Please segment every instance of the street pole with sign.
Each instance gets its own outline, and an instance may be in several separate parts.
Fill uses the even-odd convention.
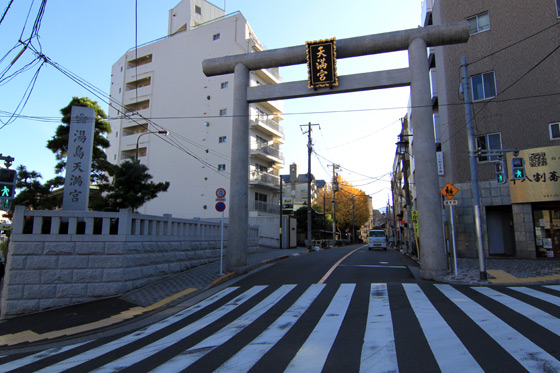
[[[216,200],[217,202],[215,207],[218,212],[221,212],[221,226],[220,230],[221,234],[220,243],[220,275],[223,275],[223,250],[224,228],[224,211],[226,207],[225,201],[226,191],[224,188],[218,188],[216,191]]]
[[[455,277],[458,273],[457,257],[456,242],[455,234],[454,213],[454,206],[457,205],[457,201],[452,198],[457,194],[459,190],[451,183],[447,183],[445,187],[439,192],[443,195],[448,199],[444,201],[444,205],[450,207],[451,227],[452,244],[453,248],[454,272]]]

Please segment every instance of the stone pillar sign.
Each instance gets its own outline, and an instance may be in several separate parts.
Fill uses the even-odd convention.
[[[72,211],[87,211],[89,196],[89,192],[91,168],[94,131],[95,113],[93,108],[72,106],[71,111],[71,116],[69,132],[65,182],[64,186],[63,203],[63,210]]]

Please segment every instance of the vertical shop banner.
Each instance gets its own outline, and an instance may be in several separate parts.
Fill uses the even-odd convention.
[[[511,201],[512,203],[551,202],[560,200],[560,146],[555,146],[551,147],[546,147],[520,150],[518,157],[524,158],[526,180],[512,180],[511,153],[508,153],[507,160]]]
[[[67,161],[63,200],[63,210],[74,211],[87,211],[89,196],[90,179],[94,133],[95,113],[93,108],[72,106],[71,111],[71,117],[69,129]]]
[[[336,66],[336,51],[335,38],[310,42],[306,42],[308,73],[308,88],[328,87],[337,86],[338,84]]]

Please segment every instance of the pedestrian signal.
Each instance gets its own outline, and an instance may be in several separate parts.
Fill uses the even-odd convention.
[[[0,210],[9,210],[10,205],[11,201],[14,197],[17,178],[17,171],[10,169],[6,169],[2,168],[4,169],[0,169]]]
[[[520,157],[514,157],[511,159],[512,173],[512,178],[515,180],[523,180],[526,178],[525,169],[524,159]]]
[[[503,184],[507,183],[507,167],[505,162],[503,161],[499,161],[495,164],[496,172],[496,177],[497,181],[499,184]]]

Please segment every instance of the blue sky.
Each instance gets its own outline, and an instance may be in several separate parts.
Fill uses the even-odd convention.
[[[321,129],[313,129],[314,150],[320,155],[312,157],[312,172],[317,178],[329,180],[333,171],[327,166],[335,162],[343,168],[339,171],[342,177],[372,196],[374,209],[385,207],[390,193],[390,175],[401,118],[405,115],[409,96],[409,88],[392,89],[285,101],[286,118],[283,123],[287,143],[282,147],[287,167],[282,171],[287,175],[289,164],[296,162],[300,173],[307,172],[307,136],[302,133],[300,125],[319,122]],[[241,11],[262,43],[269,49],[305,44],[305,41],[332,38],[340,39],[419,27],[420,22],[421,0],[353,0],[345,2],[326,0],[320,2],[305,0],[293,1],[218,0],[211,2],[229,12]],[[135,44],[135,0],[55,1],[47,2],[39,33],[41,52],[51,60],[108,94],[112,64]],[[60,119],[59,110],[68,104],[73,96],[86,96],[98,101],[103,109],[108,112],[107,104],[46,63],[40,70],[22,115],[39,119],[18,118],[0,130],[0,153],[15,157],[14,167],[23,163],[28,169],[40,172],[45,180],[54,176],[55,155],[46,148],[46,142],[53,136]],[[14,1],[0,26],[0,53],[2,57],[17,44],[21,36],[28,39],[41,0],[34,0],[28,23],[23,29],[31,1]],[[138,43],[142,44],[166,35],[168,12],[180,0],[138,0]],[[338,75],[407,67],[407,53],[402,52],[381,55],[338,60]],[[0,120],[7,122],[6,112],[13,114],[37,70],[37,65],[0,85]],[[280,69],[285,81],[307,80],[306,66],[301,65]],[[32,61],[35,56],[27,49],[7,74],[16,71]],[[3,71],[22,48],[18,47],[0,63]],[[0,11],[2,15],[10,0],[0,0]]]

